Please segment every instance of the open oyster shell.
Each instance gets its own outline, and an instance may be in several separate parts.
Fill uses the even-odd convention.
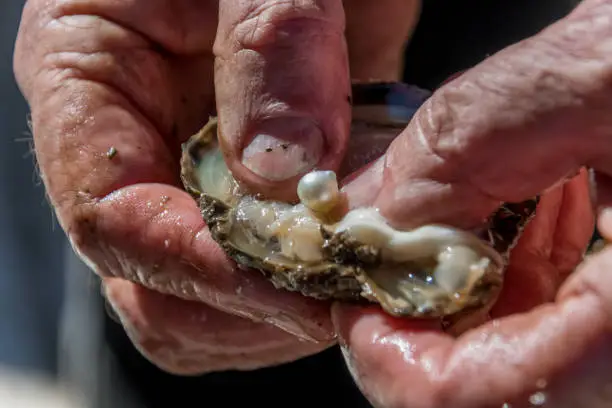
[[[213,117],[206,126],[184,144],[181,162],[181,176],[186,190],[196,199],[213,238],[239,265],[259,270],[278,288],[294,291],[316,298],[350,301],[368,301],[380,304],[385,311],[396,316],[425,317],[443,317],[489,305],[496,299],[502,285],[507,254],[525,225],[534,213],[537,199],[518,204],[507,204],[491,217],[488,227],[480,235],[440,225],[428,225],[409,231],[398,231],[389,226],[375,208],[355,209],[339,216],[333,214],[340,196],[333,172],[313,172],[303,178],[297,190],[302,202],[294,204],[261,200],[244,193],[226,166],[217,142],[217,121]],[[354,131],[363,131],[367,124],[355,122]],[[396,133],[405,123],[386,125]],[[370,124],[377,119],[368,118]]]

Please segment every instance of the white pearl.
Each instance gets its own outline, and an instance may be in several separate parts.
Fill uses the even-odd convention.
[[[315,211],[322,211],[331,209],[337,203],[339,196],[339,190],[335,172],[331,171],[314,171],[304,175],[298,184],[297,191],[298,196],[301,202],[308,208]]]

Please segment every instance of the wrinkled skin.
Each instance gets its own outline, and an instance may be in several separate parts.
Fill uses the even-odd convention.
[[[342,1],[332,0],[298,2],[252,1],[135,0],[127,1],[85,0],[54,1],[30,0],[25,7],[15,52],[15,74],[30,105],[37,159],[49,198],[74,248],[104,281],[105,293],[137,347],[158,366],[175,373],[190,374],[233,368],[251,368],[290,361],[329,347],[336,340],[327,304],[276,290],[257,273],[240,271],[229,261],[211,239],[194,200],[182,188],[179,177],[180,144],[207,122],[216,105],[224,128],[226,157],[232,169],[254,188],[283,199],[293,195],[299,176],[271,183],[242,167],[238,159],[245,140],[255,136],[236,125],[288,135],[296,122],[315,123],[329,135],[326,145],[330,148],[321,160],[329,168],[338,168],[348,133],[350,106],[347,100],[350,90],[348,64],[354,77],[397,81],[401,65],[403,44],[417,20],[418,2],[387,0],[385,8],[373,8],[367,0],[351,0],[346,24]],[[375,12],[391,24],[365,32],[358,22]],[[236,334],[244,332],[258,333],[258,341]],[[288,142],[292,151],[303,141]],[[301,43],[306,42],[311,46],[307,54]],[[342,34],[346,25],[349,46]],[[316,62],[308,56],[318,50]],[[159,303],[168,304],[159,314]]]
[[[612,163],[612,59],[612,1],[585,0],[574,13],[536,36],[500,52],[439,89],[380,160],[344,181],[351,205],[375,204],[398,227],[439,221],[466,228],[476,225],[503,201],[520,201],[546,190],[537,215],[513,253],[503,294],[490,313],[475,314],[455,328],[455,336],[444,333],[438,323],[392,319],[377,309],[334,304],[330,317],[329,305],[275,290],[256,273],[236,269],[212,242],[192,199],[179,188],[177,158],[180,143],[205,123],[216,102],[223,131],[226,160],[236,176],[250,188],[276,198],[291,198],[299,176],[289,172],[279,179],[278,173],[289,167],[281,154],[264,163],[253,156],[241,163],[241,152],[257,132],[285,131],[291,154],[305,150],[321,154],[319,167],[337,169],[347,142],[349,67],[353,78],[398,79],[402,45],[414,22],[399,16],[417,15],[417,3],[387,0],[383,2],[345,1],[348,49],[341,34],[344,18],[341,1],[283,2],[222,1],[217,22],[217,1],[52,1],[32,0],[27,3],[16,51],[16,76],[31,106],[37,157],[51,201],[74,247],[104,281],[106,294],[136,346],[153,362],[174,373],[198,373],[233,368],[249,369],[292,360],[333,345],[336,330],[357,383],[372,402],[379,407],[497,407],[508,401],[514,407],[527,406],[529,396],[542,388],[549,407],[610,406],[612,374],[607,367],[611,352],[612,293],[609,272],[612,255],[607,249],[580,263],[594,224],[593,208],[585,171],[562,186],[556,182],[588,165],[598,171],[597,206],[610,206]],[[612,214],[604,212],[598,222],[603,235],[612,239]],[[377,27],[361,23],[375,13],[388,23]],[[304,41],[318,51],[316,62],[305,54]],[[106,153],[113,146],[118,153],[110,159]]]

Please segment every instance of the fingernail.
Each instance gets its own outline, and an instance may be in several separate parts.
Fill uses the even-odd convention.
[[[255,305],[243,299],[236,302],[227,302],[218,306],[223,306],[222,310],[234,315],[239,316],[257,322],[269,324],[287,333],[295,336],[305,341],[316,343],[322,343],[332,341],[335,337],[332,326],[316,320],[310,321],[294,314],[281,311],[275,308],[263,307],[260,305]]]
[[[250,143],[243,151],[242,160],[243,165],[256,174],[270,181],[282,181],[306,172],[315,167],[321,158],[324,144],[324,139],[321,130],[313,121],[302,118],[280,118],[267,121],[258,126],[256,134]]]
[[[328,328],[326,324],[319,324],[315,321],[309,321],[286,313],[281,311],[275,311],[277,312],[262,316],[261,321],[272,325],[280,329],[305,341],[316,343],[325,343],[334,340],[336,336],[331,325]]]
[[[283,316],[276,315],[274,316],[269,316],[264,318],[263,321],[299,338],[305,341],[317,343],[327,340],[323,333],[312,332],[307,329],[296,322]]]

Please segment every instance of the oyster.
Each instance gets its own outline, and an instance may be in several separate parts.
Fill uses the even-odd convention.
[[[368,301],[380,304],[387,313],[397,316],[424,317],[444,317],[491,304],[496,298],[502,285],[507,253],[535,210],[536,199],[518,204],[507,204],[493,215],[483,236],[442,225],[428,225],[407,231],[398,231],[391,227],[375,208],[361,208],[343,211],[343,196],[339,191],[335,173],[328,171],[314,171],[304,176],[298,186],[299,203],[295,204],[262,200],[245,193],[227,168],[217,142],[217,121],[213,117],[206,126],[184,144],[181,162],[181,177],[186,190],[196,199],[213,238],[237,264],[259,270],[278,288],[295,291],[314,298],[350,301]],[[400,125],[394,125],[389,128],[397,134]]]

